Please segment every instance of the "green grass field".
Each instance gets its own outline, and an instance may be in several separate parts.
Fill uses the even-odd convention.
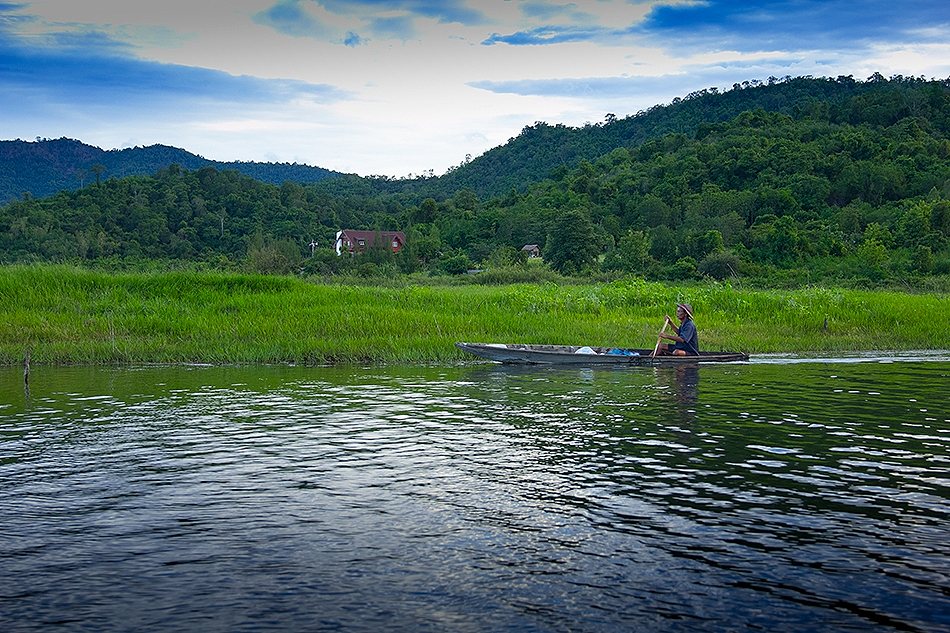
[[[217,363],[411,363],[455,361],[464,357],[454,346],[455,341],[581,344],[652,348],[665,314],[673,315],[676,301],[692,302],[703,350],[741,350],[753,353],[931,349],[950,349],[950,331],[934,324],[945,320],[950,304],[946,295],[812,288],[795,291],[747,290],[712,284],[674,286],[631,280],[596,285],[420,286],[394,287],[315,284],[295,278],[207,272],[106,273],[62,266],[9,266],[0,269],[0,364],[19,364],[29,349],[33,363],[109,364],[198,362]]]

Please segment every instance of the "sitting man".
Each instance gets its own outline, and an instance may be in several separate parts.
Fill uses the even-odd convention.
[[[682,303],[677,305],[676,315],[682,324],[677,328],[670,317],[666,315],[666,323],[672,325],[677,334],[668,334],[662,331],[659,336],[668,340],[674,341],[674,343],[665,345],[661,353],[676,355],[699,355],[698,335],[696,327],[692,319],[692,310],[690,304]]]

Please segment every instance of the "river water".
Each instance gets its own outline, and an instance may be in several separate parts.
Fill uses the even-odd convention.
[[[0,627],[5,631],[336,631],[948,631],[950,622],[950,360],[945,355],[892,362],[771,359],[748,364],[681,369],[519,369],[477,364],[446,367],[378,368],[243,367],[35,368],[25,391],[20,370],[0,369]]]

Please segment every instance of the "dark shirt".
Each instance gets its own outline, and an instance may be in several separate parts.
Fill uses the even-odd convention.
[[[681,325],[678,331],[678,335],[683,339],[683,342],[676,342],[673,349],[681,349],[690,355],[699,355],[698,333],[695,325],[691,319],[687,318]]]

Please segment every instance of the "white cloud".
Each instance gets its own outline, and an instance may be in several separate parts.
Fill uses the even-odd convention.
[[[635,29],[656,5],[687,5],[714,12],[710,3],[601,1],[593,2],[435,2],[431,0],[340,2],[305,0],[164,0],[98,0],[91,2],[25,1],[15,14],[33,18],[0,24],[19,47],[38,46],[60,32],[102,48],[108,55],[133,54],[139,63],[157,63],[155,75],[176,86],[176,98],[152,98],[147,112],[120,85],[104,88],[93,73],[75,78],[77,90],[101,91],[107,106],[82,109],[43,99],[50,91],[0,74],[0,87],[10,94],[31,94],[32,100],[6,98],[0,137],[69,136],[109,148],[137,139],[137,144],[166,143],[221,160],[295,160],[342,171],[396,175],[445,169],[504,142],[538,120],[575,125],[602,120],[607,111],[623,116],[699,89],[774,76],[853,74],[859,80],[873,73],[946,77],[950,70],[950,49],[942,30],[921,17],[912,43],[881,39],[870,44],[842,41],[834,48],[785,50],[773,40],[743,39],[746,50],[724,50],[710,46],[686,46],[689,24],[675,23],[668,37],[663,29],[645,33]],[[492,33],[512,34],[540,27],[584,28],[591,38],[557,45],[482,45]],[[305,31],[287,33],[261,17],[281,2],[286,10],[306,12]],[[175,85],[176,72],[197,67],[183,82]],[[195,80],[213,77],[214,91]]]
[[[926,77],[936,77],[945,78],[950,77],[950,42],[940,44],[928,44],[896,46],[882,44],[871,47],[864,61],[862,74],[865,78],[875,71],[887,76],[902,74],[908,76],[924,75]]]

